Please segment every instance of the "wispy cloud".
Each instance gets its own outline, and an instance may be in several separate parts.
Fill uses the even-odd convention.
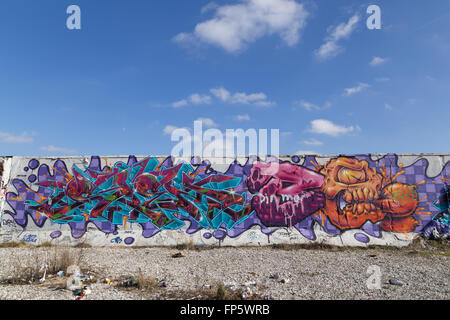
[[[190,105],[190,104],[195,105],[207,104],[211,104],[212,101],[210,96],[206,95],[203,95],[197,93],[191,94],[188,98],[177,101],[171,104],[174,108],[178,108]]]
[[[312,138],[313,139],[303,140],[302,142],[303,144],[308,145],[315,146],[319,146],[323,145],[323,142],[320,141],[316,139]]]
[[[217,3],[213,2],[210,2],[208,3],[201,8],[201,12],[202,14],[206,13],[210,11],[216,10],[219,6]]]
[[[360,92],[364,90],[365,89],[370,87],[370,85],[365,83],[360,83],[355,87],[353,87],[344,89],[344,91],[345,91],[343,95],[346,96],[350,96]]]
[[[237,115],[235,118],[235,120],[240,121],[250,121],[250,116],[247,114],[243,114],[245,115]]]
[[[381,78],[376,78],[375,81],[378,82],[387,82],[391,80],[389,77],[379,77]]]
[[[213,101],[213,97],[217,99],[219,102],[226,103],[247,105],[251,105],[263,107],[270,107],[276,105],[276,103],[269,100],[266,94],[261,92],[257,93],[250,93],[240,92],[232,93],[223,87],[209,89],[212,96],[203,94],[197,94],[199,93],[192,94],[189,98],[180,100],[171,104],[175,108],[187,106],[191,104],[199,105],[204,104],[211,104]]]
[[[351,126],[347,127],[340,125],[338,125],[328,120],[322,119],[319,119],[311,121],[311,126],[308,131],[312,132],[312,133],[328,135],[336,137],[337,136],[343,135],[358,130],[362,130],[357,126]]]
[[[25,132],[20,135],[15,135],[11,133],[5,132],[0,132],[0,142],[7,143],[32,143],[34,139],[33,140],[33,135],[28,134],[30,133]]]
[[[166,125],[163,130],[163,134],[166,135],[171,135],[173,132],[174,131],[178,129],[185,129],[189,131],[190,131],[190,128],[184,127],[179,127],[171,125]]]
[[[268,100],[267,99],[267,95],[261,92],[259,93],[254,93],[248,94],[244,92],[231,93],[223,87],[214,88],[209,91],[218,99],[223,102],[227,102],[233,104],[249,104],[259,106],[272,106],[276,103]]]
[[[209,128],[217,127],[218,125],[214,122],[215,121],[209,118],[199,118],[195,121],[200,121],[202,122],[202,126]]]
[[[384,108],[385,106],[385,109],[389,111],[393,110],[392,106],[390,104],[386,103],[385,102]]]
[[[349,38],[356,28],[357,24],[360,19],[358,14],[354,14],[346,23],[342,23],[335,27],[329,27],[328,30],[329,35],[325,39],[325,41],[320,48],[315,51],[316,57],[321,60],[325,60],[334,57],[343,52],[344,48],[337,43],[341,40]]]
[[[237,4],[220,6],[213,3],[208,4],[201,9],[202,13],[214,10],[214,16],[210,19],[196,25],[193,32],[189,33],[180,33],[173,38],[174,42],[184,45],[194,45],[199,42],[219,47],[231,53],[236,53],[243,50],[252,43],[265,36],[276,34],[280,36],[283,42],[290,46],[294,46],[299,42],[301,30],[305,27],[308,14],[303,5],[293,0],[240,0]]]
[[[322,106],[317,105],[304,100],[301,100],[294,103],[297,105],[308,111],[316,111],[326,109],[332,106],[330,102],[327,102]]]
[[[172,102],[172,106],[175,108],[178,108],[183,107],[188,105],[188,101],[186,99],[182,99],[182,100],[177,101],[173,103]]]
[[[172,107],[177,108],[184,107],[190,105],[195,105],[210,104],[213,102],[213,98],[216,98],[219,102],[226,103],[236,104],[251,105],[263,107],[270,107],[276,105],[276,103],[272,101],[269,101],[267,95],[261,92],[257,93],[250,93],[240,92],[232,93],[223,87],[219,87],[217,88],[213,88],[209,90],[212,96],[205,94],[194,93],[187,98],[172,103]]]
[[[53,145],[49,145],[47,146],[42,146],[40,149],[43,151],[50,153],[71,154],[73,154],[77,153],[77,150],[65,148],[57,147]]]
[[[375,56],[370,62],[369,64],[374,67],[377,66],[381,65],[387,62],[388,60],[387,58],[383,58]]]

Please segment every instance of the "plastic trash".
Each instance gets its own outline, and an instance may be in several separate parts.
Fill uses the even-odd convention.
[[[43,283],[46,279],[46,270],[47,272],[46,268],[42,277],[39,281],[41,283]]]
[[[82,288],[76,289],[72,291],[73,295],[76,296],[77,296],[77,300],[81,300],[82,299],[92,292],[90,288],[87,286],[83,286]]]
[[[64,271],[59,271],[57,274],[58,277],[63,277],[64,275]]]
[[[166,281],[161,281],[161,285],[159,286],[163,287],[167,287],[168,286],[168,282]]]
[[[236,288],[236,283],[234,282],[224,282],[224,286],[232,290],[234,290],[235,286]]]
[[[69,278],[68,278],[66,282],[66,288],[72,291],[81,289],[83,287],[83,283],[81,279],[78,277],[73,276]]]
[[[69,275],[77,274],[81,273],[80,267],[77,265],[70,265],[71,266],[67,267],[67,268],[66,272],[68,276]]]

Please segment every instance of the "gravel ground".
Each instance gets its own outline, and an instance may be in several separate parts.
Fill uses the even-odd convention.
[[[220,282],[224,283],[235,282],[237,292],[242,292],[246,282],[255,282],[255,285],[247,283],[253,294],[268,299],[446,299],[450,298],[449,284],[450,262],[448,247],[430,250],[393,249],[302,249],[285,250],[269,248],[220,248],[208,250],[182,250],[183,257],[173,259],[172,255],[181,251],[170,248],[102,248],[66,249],[83,261],[79,267],[97,273],[95,283],[89,284],[92,292],[84,298],[90,300],[121,300],[168,299],[176,294],[183,293],[182,297],[188,299],[197,297],[192,292],[206,285],[215,286]],[[59,290],[52,289],[51,281],[58,278],[53,278],[41,284],[25,285],[0,285],[0,299],[65,300],[75,299],[71,291],[63,289]],[[24,265],[37,264],[36,260],[52,254],[56,248],[0,248],[0,279],[13,275],[18,262]],[[167,288],[157,288],[156,292],[134,289],[125,289],[103,283],[101,279],[105,278],[116,279],[121,276],[138,274],[139,269],[147,276],[167,281]],[[382,289],[367,289],[368,267],[374,265],[379,266],[382,273]],[[389,285],[389,280],[400,280],[404,285]]]

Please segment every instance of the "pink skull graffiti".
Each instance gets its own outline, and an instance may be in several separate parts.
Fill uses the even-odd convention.
[[[292,226],[318,210],[324,206],[324,195],[319,191],[324,182],[324,177],[320,174],[301,166],[295,165],[287,162],[281,163],[269,163],[255,162],[252,167],[248,181],[249,191],[255,194],[252,200],[252,207],[257,213],[263,224],[267,226]]]

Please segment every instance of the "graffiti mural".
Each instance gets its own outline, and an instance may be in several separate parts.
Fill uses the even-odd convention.
[[[372,155],[339,156],[331,158],[309,156],[278,159],[272,157],[264,160],[250,156],[243,165],[236,162],[216,169],[206,160],[177,161],[173,158],[135,157],[109,159],[105,157],[94,156],[89,159],[75,158],[71,159],[11,158],[12,167],[1,209],[2,227],[11,230],[9,234],[27,231],[19,240],[35,243],[55,239],[75,240],[91,235],[94,242],[99,241],[105,245],[165,244],[168,237],[175,242],[193,241],[202,245],[217,241],[232,245],[319,241],[340,245],[398,243],[408,242],[418,235],[449,236],[450,232],[449,194],[450,162],[440,161],[437,166],[432,156],[400,156],[389,154],[376,157]]]
[[[38,170],[38,177],[31,175],[28,180],[40,188],[35,192],[23,180],[15,179],[13,183],[18,193],[7,193],[7,201],[15,212],[11,214],[18,225],[27,226],[27,214],[39,225],[43,225],[46,219],[50,219],[53,223],[74,225],[88,221],[96,223],[104,231],[111,230],[116,225],[122,225],[126,228],[127,223],[149,224],[158,230],[177,229],[184,225],[183,220],[193,220],[204,228],[216,229],[223,224],[229,229],[247,218],[252,211],[244,189],[239,190],[243,178],[223,174],[207,173],[205,168],[196,171],[190,164],[182,163],[174,166],[170,159],[160,163],[156,158],[147,158],[139,162],[132,156],[127,163],[117,162],[112,167],[108,166],[101,168],[99,157],[93,157],[90,166],[82,170],[75,165],[69,173],[64,161],[58,160],[53,167],[54,175],[51,174],[48,165],[41,165]],[[38,160],[32,159],[27,167],[37,169],[39,165]]]
[[[255,194],[252,200],[252,206],[258,212],[258,216],[266,226],[292,226],[318,210],[324,207],[324,195],[320,189],[324,182],[324,176],[309,169],[286,162],[282,163],[265,163],[257,162],[253,164],[248,181],[248,186],[250,191]]]

